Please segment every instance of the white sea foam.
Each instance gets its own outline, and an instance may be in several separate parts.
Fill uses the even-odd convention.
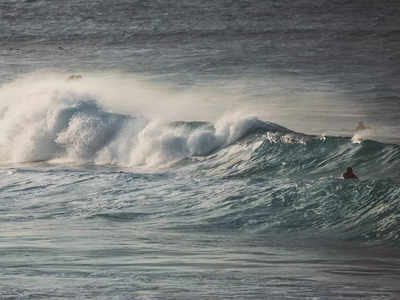
[[[213,126],[200,126],[189,130],[179,126],[174,126],[168,121],[175,120],[171,117],[177,114],[177,122],[186,118],[182,109],[197,101],[181,102],[173,97],[176,93],[169,93],[165,87],[157,87],[132,78],[111,77],[88,74],[77,80],[69,81],[65,74],[46,74],[39,78],[33,74],[1,87],[0,91],[1,107],[0,125],[2,129],[0,136],[0,153],[3,162],[27,162],[43,160],[82,162],[92,162],[100,164],[114,164],[126,166],[160,166],[190,156],[206,155],[219,148],[233,143],[252,130],[269,126],[252,115],[237,112],[224,114]]]
[[[374,130],[370,128],[364,128],[366,129],[358,130],[356,131],[352,137],[352,143],[360,144],[363,140],[370,138],[374,136]]]

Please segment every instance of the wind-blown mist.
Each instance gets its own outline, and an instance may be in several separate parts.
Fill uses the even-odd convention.
[[[195,155],[206,155],[239,139],[251,130],[268,127],[266,123],[246,114],[234,113],[222,116],[215,124],[202,122],[193,127],[179,126],[179,122],[195,113],[198,116],[210,114],[201,102],[201,94],[197,99],[189,93],[185,96],[169,89],[150,84],[133,78],[98,76],[70,80],[63,74],[45,74],[40,79],[34,74],[3,86],[0,91],[0,98],[7,100],[2,102],[0,123],[2,130],[0,137],[2,162],[65,161],[78,163],[91,162],[102,164],[115,164],[121,166],[143,165],[148,166],[157,166]],[[285,129],[274,124],[274,128]]]
[[[134,1],[130,0],[88,1],[1,0],[0,8],[0,299],[11,299],[273,299],[399,299],[400,241],[400,30],[400,2],[393,0],[312,1],[266,0],[238,1]],[[358,179],[345,180],[343,174],[351,166]]]

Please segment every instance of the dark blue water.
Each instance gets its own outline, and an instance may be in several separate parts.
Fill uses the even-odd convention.
[[[398,251],[400,236],[400,122],[399,59],[400,41],[399,22],[400,4],[394,1],[235,1],[47,1],[43,0],[11,1],[0,2],[0,145],[0,299],[292,299],[395,299],[399,297],[400,263]],[[342,174],[351,165],[360,180],[344,180]]]

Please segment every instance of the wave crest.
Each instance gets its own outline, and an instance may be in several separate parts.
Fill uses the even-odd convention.
[[[134,116],[114,113],[100,105],[103,93],[82,88],[84,78],[73,82],[57,79],[28,82],[22,81],[1,88],[0,95],[2,99],[7,97],[8,101],[2,103],[0,119],[2,130],[0,137],[0,153],[4,163],[15,162],[50,161],[81,163],[113,164],[124,166],[162,167],[188,157],[208,155],[232,144],[249,134],[258,130],[288,130],[278,125],[262,121],[253,116],[243,115],[238,113],[225,115],[215,124],[204,122],[165,122],[155,119],[141,117],[142,111],[137,111]]]

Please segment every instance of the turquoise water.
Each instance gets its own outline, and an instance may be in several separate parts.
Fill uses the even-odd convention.
[[[10,299],[396,299],[400,297],[399,283],[400,127],[398,2],[392,1],[297,1],[154,1],[91,1],[3,0],[0,8],[0,298]],[[351,166],[360,180],[342,180],[342,173]],[[364,122],[365,129],[357,129],[359,122]]]
[[[307,136],[285,130],[277,125],[249,120],[252,125],[236,141],[204,155],[181,158],[158,171],[134,172],[131,167],[88,163],[60,163],[60,158],[46,162],[16,163],[3,167],[1,191],[3,201],[1,209],[2,234],[1,285],[2,297],[41,298],[186,299],[190,297],[207,298],[258,299],[266,296],[275,299],[320,299],[371,298],[392,299],[398,295],[399,261],[397,246],[399,237],[398,216],[399,184],[395,173],[399,147],[370,141],[353,144],[349,138]],[[214,127],[208,123],[194,124],[166,124],[164,129],[179,129],[180,136],[172,136],[167,144],[174,142],[180,146],[201,130],[211,131]],[[361,181],[348,181],[340,179],[337,158],[353,162]],[[375,166],[388,162],[387,174]],[[183,150],[174,153],[187,153]]]

